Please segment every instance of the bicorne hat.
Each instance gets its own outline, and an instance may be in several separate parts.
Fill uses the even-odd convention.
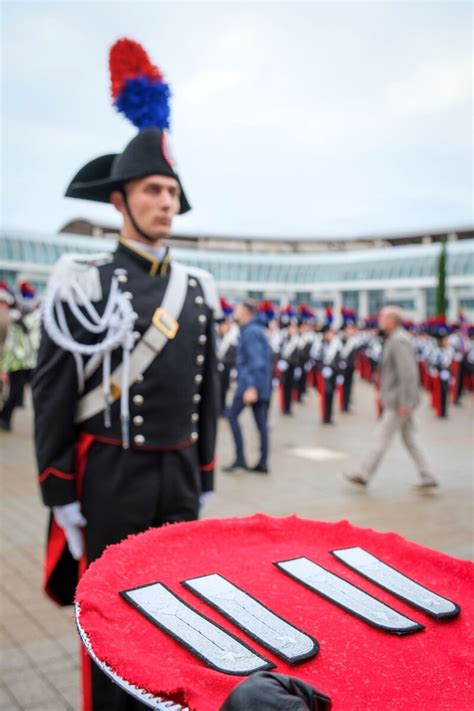
[[[117,41],[110,50],[109,60],[112,99],[117,110],[123,113],[140,131],[128,144],[122,153],[103,155],[89,162],[79,170],[70,183],[66,191],[66,196],[101,202],[109,202],[112,191],[121,189],[123,185],[129,181],[151,175],[162,175],[173,178],[179,183],[181,191],[180,215],[192,209],[187,199],[167,144],[167,135],[166,131],[169,127],[169,100],[171,92],[159,69],[153,65],[143,47],[133,40],[124,38]]]

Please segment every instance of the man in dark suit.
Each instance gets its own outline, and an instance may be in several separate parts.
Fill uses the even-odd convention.
[[[233,401],[228,413],[228,417],[234,438],[236,453],[234,462],[223,470],[229,472],[239,468],[248,469],[245,456],[243,439],[241,430],[238,420],[239,415],[246,406],[251,406],[256,424],[259,431],[261,444],[259,461],[252,471],[263,473],[268,473],[268,430],[267,419],[272,386],[272,353],[266,330],[266,320],[257,313],[257,304],[252,301],[246,301],[237,305],[235,311],[235,318],[240,326],[240,339],[236,353],[237,386]]]

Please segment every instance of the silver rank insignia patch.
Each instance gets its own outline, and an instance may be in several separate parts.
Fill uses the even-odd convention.
[[[274,664],[260,656],[244,643],[207,618],[190,607],[161,583],[154,583],[120,592],[123,598],[141,612],[144,616],[211,667],[225,674],[248,675],[256,671],[274,668]]]
[[[400,635],[418,631],[424,629],[422,625],[406,617],[359,588],[327,570],[305,557],[301,557],[290,560],[274,563],[279,569],[318,594],[371,625],[385,631]]]
[[[259,643],[268,648],[289,663],[296,663],[315,656],[320,648],[317,641],[293,626],[263,605],[263,604],[219,574],[210,574],[204,576],[185,580],[182,584],[222,614]]]
[[[435,618],[444,618],[453,617],[459,614],[460,608],[457,604],[435,593],[406,576],[394,568],[379,559],[361,547],[351,547],[331,551],[335,557],[346,565],[377,585],[420,610]]]

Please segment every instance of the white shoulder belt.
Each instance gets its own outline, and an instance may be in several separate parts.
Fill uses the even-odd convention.
[[[153,316],[152,323],[134,348],[130,355],[128,387],[134,384],[139,376],[147,369],[170,340],[174,339],[179,328],[178,320],[181,314],[187,294],[188,282],[188,276],[186,268],[177,262],[172,262],[169,282],[161,306],[157,308]],[[75,419],[76,423],[82,422],[94,416],[105,409],[103,386],[99,385],[79,399]],[[121,387],[117,384],[122,382],[122,363],[111,373],[111,398],[112,402],[120,398],[121,394]]]

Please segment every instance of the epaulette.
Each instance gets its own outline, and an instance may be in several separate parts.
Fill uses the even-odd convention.
[[[111,262],[113,257],[110,253],[80,254],[82,253],[69,253],[61,256],[54,266],[47,285],[59,285],[59,296],[62,301],[66,300],[69,295],[73,294],[76,301],[81,305],[81,300],[75,292],[70,289],[73,282],[79,285],[85,295],[92,303],[101,300],[102,296],[102,291],[99,271],[99,267]]]
[[[189,267],[186,265],[185,267],[188,274],[198,280],[202,287],[205,301],[208,306],[212,311],[215,320],[221,320],[224,316],[220,303],[220,300],[215,279],[211,273],[203,269],[195,267]]]

